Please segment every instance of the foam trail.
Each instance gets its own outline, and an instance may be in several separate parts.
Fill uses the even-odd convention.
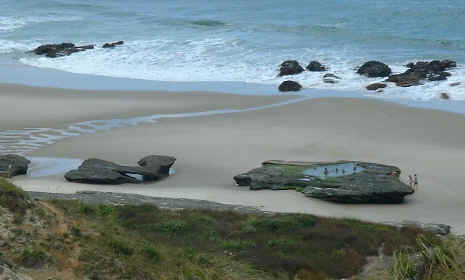
[[[206,116],[247,112],[262,110],[296,103],[313,98],[313,97],[306,96],[267,105],[260,106],[241,109],[229,109],[213,110],[200,112],[169,114],[157,114],[153,115],[122,119],[98,120],[93,120],[75,123],[62,129],[44,128],[29,128],[9,130],[0,130],[0,154],[21,154],[23,155],[41,148],[50,145],[67,138],[81,135],[107,131],[117,128],[135,126],[145,123],[154,123],[162,119],[201,117]]]

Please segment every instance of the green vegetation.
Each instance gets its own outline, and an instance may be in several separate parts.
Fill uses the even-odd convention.
[[[33,223],[11,224],[7,227],[12,236],[3,248],[0,259],[15,260],[17,265],[42,272],[46,270],[63,272],[61,279],[220,279],[283,279],[317,280],[349,278],[360,273],[369,256],[377,256],[380,251],[394,260],[393,268],[386,266],[376,278],[350,278],[355,279],[393,279],[397,280],[418,279],[465,279],[465,240],[456,238],[440,239],[417,228],[404,227],[400,229],[385,225],[363,222],[358,220],[326,218],[302,214],[242,214],[237,212],[217,211],[203,209],[175,210],[161,209],[152,205],[127,206],[87,205],[77,201],[54,200],[50,202],[34,202],[34,207],[26,208],[24,217]],[[25,193],[10,184],[3,184],[2,193],[12,194],[8,203],[16,203],[13,198],[22,201],[27,199]],[[49,279],[51,274],[45,275],[34,279]]]
[[[47,255],[44,250],[36,248],[31,249],[29,248],[25,248],[19,257],[19,263],[23,266],[29,268],[39,268],[49,261],[49,257]]]
[[[27,194],[22,190],[11,183],[7,179],[0,178],[0,206],[4,207],[15,213],[15,214],[22,215],[25,213],[26,209],[30,206],[27,200]]]
[[[417,240],[416,256],[413,254],[413,250],[401,249],[394,254],[394,264],[392,274],[394,280],[420,279],[437,280],[445,279],[452,280],[459,280],[465,278],[465,240],[453,237],[449,237],[439,242],[426,237],[421,234]]]
[[[356,220],[322,218],[310,215],[294,214],[258,215],[197,209],[175,211],[160,209],[151,205],[107,207],[101,212],[102,206],[91,206],[72,201],[54,201],[55,206],[74,219],[85,219],[90,222],[98,235],[91,237],[82,232],[85,242],[80,243],[83,247],[81,255],[82,270],[87,274],[100,268],[106,268],[107,273],[136,278],[157,279],[164,277],[192,277],[188,279],[241,279],[227,267],[245,265],[250,273],[263,273],[273,279],[288,279],[298,275],[303,279],[347,278],[357,274],[366,262],[366,257],[376,255],[380,247],[384,247],[384,253],[391,254],[397,249],[415,246],[418,234],[423,232],[415,228],[399,230],[389,226],[367,223]],[[115,259],[125,264],[125,270],[113,264]]]

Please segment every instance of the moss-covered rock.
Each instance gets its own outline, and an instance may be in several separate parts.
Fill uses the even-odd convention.
[[[345,203],[402,203],[405,196],[414,193],[413,189],[398,179],[401,171],[398,167],[373,163],[349,161],[323,162],[298,162],[276,161],[267,161],[260,167],[234,177],[234,179],[239,186],[249,186],[251,190],[268,189],[278,190],[287,189],[299,189],[304,195],[330,201]]]

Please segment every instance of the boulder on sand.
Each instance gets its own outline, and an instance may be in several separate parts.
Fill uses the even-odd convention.
[[[280,71],[279,76],[291,75],[298,74],[304,71],[304,70],[296,60],[286,60],[288,61],[284,61],[280,66]]]
[[[29,160],[24,157],[17,155],[12,154],[8,154],[6,155],[0,156],[0,173],[3,174],[8,174],[8,171],[11,177],[19,175],[27,174],[28,166],[30,162]]]
[[[297,91],[301,90],[302,86],[298,83],[294,81],[287,80],[287,81],[282,82],[279,87],[279,90],[282,92]]]
[[[251,190],[270,189],[274,190],[293,189],[300,189],[303,194],[307,196],[340,203],[399,203],[403,202],[405,196],[414,193],[413,189],[399,180],[400,169],[396,167],[374,163],[347,161],[325,162],[300,162],[278,161],[266,161],[260,167],[234,177],[234,179],[239,186],[249,186]],[[322,172],[326,169],[332,171],[327,176]]]
[[[72,182],[95,184],[110,184],[114,185],[128,183],[138,183],[150,181],[155,181],[163,178],[169,176],[169,169],[174,163],[176,159],[174,157],[153,155],[142,159],[137,163],[141,166],[125,166],[99,159],[88,159],[84,161],[78,169],[69,171],[65,175],[65,179]],[[141,181],[133,175],[138,175],[142,177]]]
[[[392,71],[391,70],[389,66],[381,62],[377,61],[371,61],[364,63],[357,71],[358,74],[367,76],[368,77],[386,77],[390,75]]]

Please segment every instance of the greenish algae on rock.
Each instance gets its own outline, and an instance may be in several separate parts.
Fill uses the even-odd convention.
[[[245,173],[235,176],[234,179],[239,186],[249,186],[251,190],[269,189],[276,190],[297,189],[307,196],[340,203],[402,203],[405,196],[414,193],[414,190],[399,179],[401,171],[398,167],[375,163],[351,161],[319,162],[280,161],[275,160],[262,162],[262,166]]]

